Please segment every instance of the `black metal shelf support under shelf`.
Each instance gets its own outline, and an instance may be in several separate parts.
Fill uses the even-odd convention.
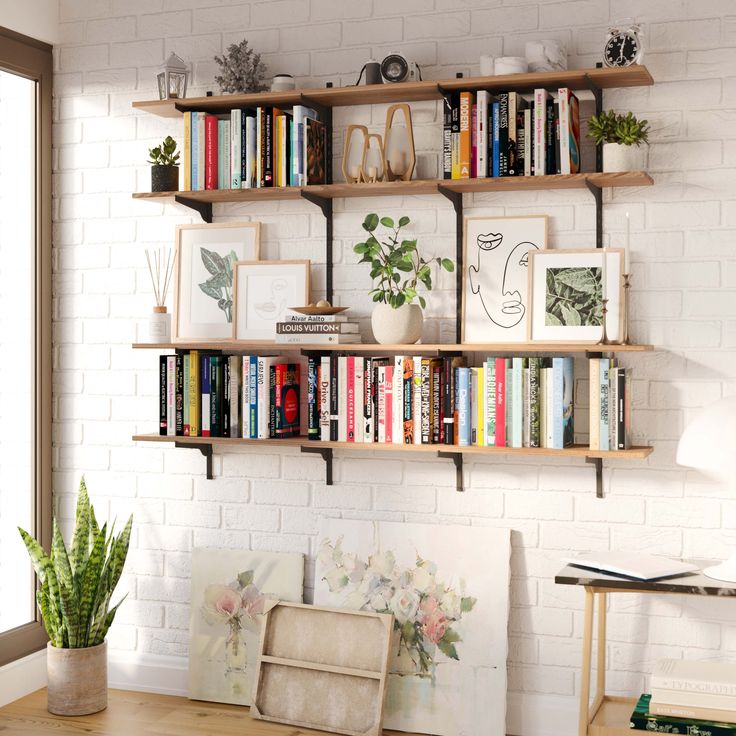
[[[456,492],[464,492],[463,463],[463,454],[459,452],[445,451],[438,451],[437,456],[440,458],[448,458],[452,460],[455,466],[456,472]]]
[[[333,485],[333,448],[319,447],[319,441],[314,441],[314,445],[301,445],[301,453],[318,454],[323,458],[325,464],[325,483],[328,487]]]
[[[604,498],[603,485],[603,459],[598,457],[586,457],[585,459],[586,463],[593,464],[595,469],[596,479],[596,497],[601,499]]]
[[[176,448],[194,449],[199,450],[206,460],[206,478],[210,480],[214,479],[212,466],[213,448],[212,444],[189,443],[185,441],[177,441],[174,443]]]
[[[184,196],[178,193],[174,198],[176,203],[186,206],[198,212],[205,223],[213,223],[213,205],[209,202],[204,202]]]

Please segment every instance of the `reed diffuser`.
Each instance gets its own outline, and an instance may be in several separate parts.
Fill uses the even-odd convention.
[[[171,316],[168,312],[165,304],[175,264],[176,256],[171,248],[161,248],[154,251],[145,250],[148,268],[153,288],[156,303],[149,318],[148,337],[148,343],[169,343],[171,339]]]

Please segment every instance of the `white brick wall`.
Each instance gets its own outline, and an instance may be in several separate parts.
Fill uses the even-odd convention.
[[[736,510],[728,490],[674,465],[675,441],[695,409],[736,389],[736,168],[734,133],[736,29],[732,2],[556,2],[453,0],[233,1],[224,8],[207,0],[79,1],[60,3],[62,43],[55,49],[54,416],[54,488],[60,513],[69,519],[79,474],[86,472],[99,517],[135,509],[137,520],[125,586],[130,592],[110,645],[146,655],[186,656],[189,553],[194,544],[314,552],[319,515],[497,526],[513,530],[509,731],[539,723],[548,706],[574,717],[582,618],[582,593],[552,584],[560,556],[572,550],[623,548],[677,555],[720,555],[736,542]],[[325,487],[321,461],[290,450],[240,451],[214,456],[215,482],[203,479],[204,459],[196,452],[133,444],[129,435],[154,430],[156,411],[155,355],[129,350],[152,304],[143,249],[172,241],[174,224],[197,221],[187,208],[130,200],[130,189],[148,189],[147,148],[168,133],[181,136],[180,122],[133,113],[130,101],[155,97],[155,67],[171,49],[195,63],[192,95],[215,89],[213,55],[245,36],[264,54],[272,72],[293,72],[303,86],[353,83],[363,61],[396,48],[412,53],[429,79],[478,72],[478,53],[517,54],[529,38],[556,37],[568,42],[571,66],[592,66],[598,60],[607,22],[642,9],[648,65],[659,85],[606,93],[606,106],[635,112],[652,120],[652,189],[606,191],[606,242],[620,246],[626,210],[632,215],[634,338],[656,342],[661,352],[624,360],[636,370],[635,435],[657,447],[647,463],[611,463],[605,469],[606,500],[594,499],[592,470],[579,463],[482,459],[466,464],[467,493],[457,496],[451,463],[337,454],[334,487]],[[661,602],[634,598],[611,605],[611,687],[620,692],[641,687],[658,656],[734,656],[736,637],[730,608],[675,599]],[[443,198],[429,197],[336,201],[336,297],[364,318],[369,316],[368,277],[350,250],[367,211],[411,215],[420,243],[431,253],[453,254],[453,213]],[[466,214],[543,213],[551,216],[552,246],[593,244],[594,210],[588,193],[558,191],[466,196]],[[218,221],[250,218],[262,221],[264,257],[321,259],[324,222],[307,202],[216,206]],[[431,177],[437,166],[440,135],[436,104],[413,104],[420,172]],[[430,300],[425,338],[452,340],[453,278],[442,277]],[[341,151],[341,127],[362,121],[381,131],[386,107],[336,110],[335,155]],[[324,289],[324,270],[317,262],[312,277]],[[313,564],[307,563],[307,588],[313,587]]]

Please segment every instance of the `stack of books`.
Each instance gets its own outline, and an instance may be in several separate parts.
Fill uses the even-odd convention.
[[[182,147],[183,191],[262,188],[326,183],[327,162],[326,157],[328,132],[325,123],[319,120],[315,110],[296,104],[290,111],[274,107],[259,107],[252,109],[234,109],[222,116],[192,111],[184,112],[184,137]]]
[[[309,356],[307,375],[308,438],[315,440],[399,444],[434,444],[487,447],[545,447],[561,449],[573,444],[573,358],[488,358],[480,367],[468,367],[464,357],[434,358],[419,356],[370,357],[333,354],[329,356]]]
[[[276,343],[303,344],[357,344],[362,342],[358,322],[351,322],[345,314],[319,315],[307,315],[287,309],[284,320],[276,323]]]
[[[300,435],[300,365],[282,356],[224,356],[192,350],[186,353],[160,356],[160,371],[159,434],[165,436],[220,437],[259,439],[291,437]]]
[[[617,359],[610,358],[590,359],[590,450],[622,450],[629,449],[631,445],[630,428],[631,396],[631,371],[617,365]]]
[[[652,694],[642,694],[631,717],[631,729],[670,733],[696,734],[718,736],[736,736],[736,665],[727,663],[665,659],[658,662],[651,683]]]
[[[535,89],[533,98],[529,100],[517,92],[505,92],[494,95],[486,91],[454,93],[445,96],[443,127],[443,178],[450,179],[556,174],[572,174],[580,172],[580,138],[579,101],[571,89],[558,88],[556,98],[545,89]]]

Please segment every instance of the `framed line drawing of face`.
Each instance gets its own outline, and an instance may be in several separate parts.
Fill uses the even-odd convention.
[[[290,260],[288,261],[237,261],[234,267],[234,315],[231,337],[239,341],[254,341],[275,340],[276,332],[276,323],[283,320],[287,309],[292,306],[308,304],[310,292],[310,260]]]
[[[529,286],[530,304],[529,339],[535,341],[597,342],[602,336],[603,298],[607,299],[606,330],[609,340],[615,342],[621,339],[623,324],[623,266],[624,250],[615,248],[593,249],[565,249],[531,253],[529,259]]]
[[[233,267],[235,262],[241,260],[257,260],[260,256],[260,223],[254,222],[239,223],[180,225],[176,227],[176,278],[174,292],[173,342],[221,340],[231,339],[234,311],[233,280]]]
[[[528,255],[530,251],[544,250],[547,246],[548,216],[538,216],[465,218],[464,232],[464,261],[462,327],[462,343],[477,343],[525,342],[527,338],[528,296]]]

